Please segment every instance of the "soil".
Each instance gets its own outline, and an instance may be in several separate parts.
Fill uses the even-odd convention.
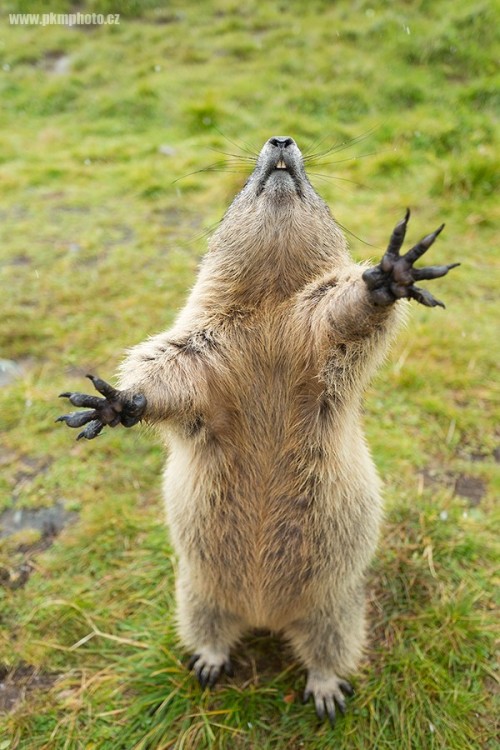
[[[471,507],[475,507],[480,504],[486,492],[486,484],[482,479],[465,474],[438,473],[428,469],[424,469],[421,473],[425,487],[445,487],[451,490],[454,495],[458,495],[467,499]]]
[[[41,672],[34,667],[27,665],[22,665],[11,671],[0,665],[0,713],[7,713],[13,710],[17,704],[23,701],[28,694],[36,690],[46,690],[51,687],[57,678],[57,674]]]
[[[41,536],[34,544],[21,544],[14,550],[12,565],[8,567],[0,566],[0,586],[14,590],[20,588],[26,584],[34,567],[33,561],[36,555],[51,546],[54,540],[66,526],[77,518],[77,513],[66,510],[61,502],[56,502],[53,506],[34,509],[12,508],[5,511],[0,515],[0,538],[6,538],[20,531],[32,529],[41,532]]]

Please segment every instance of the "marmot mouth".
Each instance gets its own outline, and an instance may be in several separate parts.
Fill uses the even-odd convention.
[[[278,173],[285,175],[292,180],[295,188],[295,193],[300,197],[302,193],[301,179],[296,166],[292,161],[285,161],[285,158],[281,155],[274,164],[272,160],[265,168],[262,175],[259,180],[256,192],[259,196],[263,191],[266,184],[270,178],[275,181],[272,176]],[[280,175],[276,180],[279,185],[283,188],[290,182]]]

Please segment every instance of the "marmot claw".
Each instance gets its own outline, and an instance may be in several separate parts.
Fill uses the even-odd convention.
[[[336,706],[344,716],[346,709],[345,699],[344,696],[353,697],[354,691],[350,683],[346,680],[341,679],[335,676],[328,678],[321,678],[310,671],[303,697],[303,703],[306,703],[313,696],[316,714],[321,722],[327,717],[332,727],[335,725],[336,717]]]
[[[399,253],[404,240],[407,226],[410,216],[410,212],[408,208],[405,217],[398,223],[392,233],[388,247],[379,265],[365,271],[362,277],[370,292],[373,301],[376,305],[385,306],[392,304],[398,299],[404,297],[415,299],[421,304],[431,307],[437,306],[446,307],[427,290],[414,286],[414,281],[434,279],[446,275],[450,269],[457,267],[460,263],[438,266],[433,266],[417,269],[412,266],[431,246],[444,227],[444,223],[430,234],[425,237],[401,257]]]
[[[229,657],[225,655],[202,651],[193,655],[190,659],[187,666],[189,670],[193,670],[202,688],[213,687],[223,672],[230,677],[234,674],[232,664]]]
[[[59,397],[68,398],[71,404],[78,407],[88,407],[90,411],[74,412],[58,417],[56,421],[64,421],[68,427],[77,428],[87,425],[78,435],[77,440],[85,438],[90,440],[98,436],[105,426],[116,427],[119,423],[126,427],[131,427],[136,424],[144,413],[147,404],[146,399],[142,394],[135,394],[131,398],[96,376],[88,375],[94,386],[103,398],[76,392],[63,392]]]

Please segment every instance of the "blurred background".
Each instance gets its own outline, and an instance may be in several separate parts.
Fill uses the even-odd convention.
[[[494,500],[499,488],[498,383],[498,192],[499,18],[493,4],[482,0],[285,2],[91,0],[81,2],[3,2],[0,17],[0,429],[0,748],[324,748],[334,739],[338,748],[493,748],[492,576],[496,566]],[[395,222],[411,207],[409,243],[446,222],[429,262],[463,264],[433,287],[447,311],[415,307],[385,366],[366,396],[366,430],[386,488],[387,520],[381,550],[371,575],[371,645],[349,717],[334,730],[317,729],[311,711],[296,705],[304,675],[289,663],[285,645],[258,639],[244,646],[238,662],[240,676],[211,695],[202,695],[183,669],[172,616],[173,561],[163,520],[159,483],[164,454],[152,433],[110,431],[92,444],[75,443],[74,434],[53,422],[65,405],[56,399],[61,390],[84,390],[87,371],[110,380],[126,348],[171,324],[192,283],[209,234],[246,178],[265,139],[277,134],[291,135],[302,150],[318,155],[309,177],[344,229],[356,260],[379,259]],[[75,23],[57,14],[79,14]]]

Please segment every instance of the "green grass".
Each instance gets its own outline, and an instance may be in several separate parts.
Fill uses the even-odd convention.
[[[0,674],[33,667],[45,681],[43,690],[32,684],[9,713],[0,714],[0,750],[156,750],[202,748],[297,750],[301,748],[494,749],[497,708],[493,661],[494,573],[498,566],[494,501],[499,489],[497,357],[498,283],[498,21],[488,1],[391,3],[383,1],[242,4],[231,0],[163,4],[93,0],[83,10],[123,13],[119,26],[85,29],[10,26],[4,12],[0,27],[0,90],[3,125],[0,135],[0,265],[2,296],[0,357],[21,363],[25,375],[0,390],[0,509],[49,507],[58,502],[80,515],[46,550],[40,551],[36,534],[0,541],[0,659]],[[448,310],[413,308],[410,320],[367,396],[365,427],[386,487],[387,515],[382,542],[370,575],[370,643],[347,717],[334,728],[318,727],[311,707],[299,703],[305,677],[279,640],[251,636],[235,657],[237,675],[211,693],[202,693],[181,664],[185,657],[175,638],[173,610],[174,562],[163,523],[160,490],[162,452],[149,432],[111,432],[94,444],[75,444],[72,434],[52,422],[60,412],[57,393],[81,385],[87,370],[111,377],[126,348],[169,325],[193,281],[207,234],[244,181],[250,167],[212,150],[245,155],[276,133],[291,133],[302,148],[326,149],[336,142],[364,138],[325,158],[312,180],[347,230],[356,259],[378,258],[395,221],[412,206],[411,241],[445,221],[447,228],[432,251],[435,263],[461,261],[463,266],[435,284]],[[46,4],[10,1],[7,11],[47,12]],[[26,585],[13,586],[26,559],[33,567]],[[457,494],[465,479],[479,491],[478,497]],[[197,172],[211,163],[228,160],[221,172]],[[70,2],[53,2],[50,11],[68,12]],[[69,57],[61,73],[55,62]]]

